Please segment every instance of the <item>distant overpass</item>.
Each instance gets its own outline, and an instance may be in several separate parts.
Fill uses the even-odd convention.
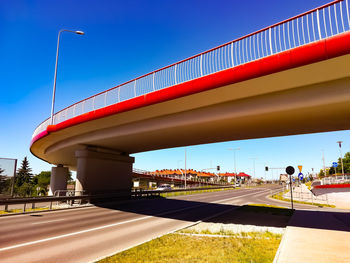
[[[146,151],[188,145],[235,140],[350,129],[350,101],[350,22],[348,1],[337,0],[230,42],[218,47],[132,80],[67,107],[54,115],[54,125],[49,125],[50,118],[43,122],[34,132],[30,149],[35,156],[58,166],[53,168],[52,188],[62,187],[67,167],[77,171],[77,190],[106,190],[130,188],[133,158],[128,154]]]

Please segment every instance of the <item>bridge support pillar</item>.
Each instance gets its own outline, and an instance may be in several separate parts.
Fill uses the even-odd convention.
[[[51,172],[50,184],[49,191],[49,195],[53,195],[54,194],[56,190],[66,190],[67,188],[67,181],[69,173],[69,172],[68,168],[63,166],[64,165],[57,165],[57,167],[52,167]]]
[[[126,154],[117,153],[112,151],[106,150],[99,148],[88,148],[84,150],[79,150],[74,153],[77,159],[77,177],[75,190],[80,191],[85,191],[86,194],[103,193],[123,190],[130,191],[132,184],[132,165],[134,162],[134,158]]]

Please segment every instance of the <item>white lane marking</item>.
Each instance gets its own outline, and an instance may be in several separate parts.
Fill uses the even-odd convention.
[[[33,225],[42,224],[54,222],[66,220],[64,219],[55,219],[57,220],[52,220],[40,222],[30,223]]]
[[[168,214],[191,209],[203,206],[205,206],[214,202],[209,202],[211,203],[206,203],[199,205],[180,209],[176,210],[170,211],[165,212],[151,216],[146,216],[121,222],[111,224],[93,228],[79,231],[61,235],[43,239],[24,243],[11,246],[2,248],[0,248],[0,252],[16,248],[32,245],[49,241],[63,238],[77,235],[103,229],[112,227],[142,220],[153,217],[156,217]],[[244,196],[248,196],[257,193],[253,192],[255,193],[251,193],[244,195],[214,201],[215,202],[221,202],[234,199],[243,197]],[[268,191],[270,190],[266,190],[264,191]]]

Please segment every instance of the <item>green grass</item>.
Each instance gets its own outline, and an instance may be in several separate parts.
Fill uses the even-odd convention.
[[[173,192],[165,193],[161,193],[160,196],[163,197],[170,197],[186,195],[198,194],[202,193],[215,192],[227,190],[232,190],[236,188],[231,187],[233,188],[229,187],[231,188],[215,189],[199,190],[189,191]]]
[[[109,262],[138,263],[148,262],[159,263],[169,262],[174,263],[181,263],[192,262],[190,263],[213,262],[217,263],[226,262],[235,262],[233,263],[244,262],[255,263],[272,262],[279,245],[281,239],[281,235],[268,235],[265,239],[265,235],[251,236],[249,238],[225,237],[204,237],[188,236],[176,234],[170,234],[153,240],[99,261],[104,263]]]
[[[19,213],[23,213],[23,209],[12,209],[7,211],[1,210],[0,211],[0,215],[6,214]],[[30,208],[26,208],[26,212],[41,211],[47,210],[50,208],[46,207],[41,207],[43,208],[33,208],[35,209]]]
[[[312,205],[320,207],[329,207],[334,208],[337,206],[332,205],[316,203],[302,201],[296,200],[293,199],[293,203],[297,203],[302,204]],[[276,193],[278,194],[273,194],[271,197],[278,200],[289,202],[291,202],[291,200],[283,197],[283,194],[289,191],[285,190],[287,191]]]

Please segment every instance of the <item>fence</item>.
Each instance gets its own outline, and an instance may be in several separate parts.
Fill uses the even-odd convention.
[[[304,13],[268,27],[184,60],[147,74],[98,94],[76,103],[56,113],[53,118],[53,123],[56,124],[79,115],[149,93],[182,83],[257,60],[268,56],[282,52],[327,38],[350,30],[350,21],[348,0],[337,0],[330,3]],[[47,119],[37,127],[33,134],[33,138],[38,134],[45,130],[52,120]]]
[[[322,185],[333,184],[337,184],[350,183],[350,174],[345,174],[347,175],[341,176],[326,177],[322,179]]]

